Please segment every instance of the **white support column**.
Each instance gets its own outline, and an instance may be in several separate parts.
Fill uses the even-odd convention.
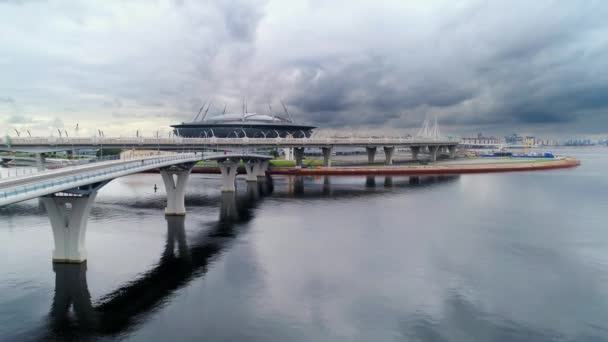
[[[429,146],[430,160],[431,162],[435,162],[437,159],[438,150],[438,146]]]
[[[450,145],[449,147],[448,145],[449,154],[450,158],[454,159],[455,157],[456,159],[456,146],[454,145]]]
[[[191,168],[183,169],[178,169],[168,168],[166,169],[161,169],[160,171],[166,191],[167,201],[167,205],[165,209],[165,215],[186,215],[185,204],[185,195],[186,185],[190,176]]]
[[[292,161],[294,160],[294,149],[292,148],[283,148],[283,152],[285,157],[285,160]]]
[[[366,150],[368,158],[368,164],[372,164],[374,163],[375,155],[377,151],[377,147],[373,146],[375,147],[366,147]]]
[[[384,148],[385,158],[385,165],[392,165],[393,163],[393,161],[394,147],[385,146]]]
[[[304,157],[304,147],[297,147],[295,148],[294,149],[294,155],[296,167],[301,167]]]
[[[257,171],[256,174],[258,178],[265,178],[267,170],[268,170],[269,162],[268,160],[261,160],[258,165]]]
[[[322,152],[324,160],[324,164],[322,164],[326,167],[331,167],[331,159],[332,147],[322,147]]]
[[[221,173],[222,179],[222,183],[221,192],[236,192],[236,186],[235,186],[237,171],[239,163],[237,161],[227,160],[226,161],[218,163]]]
[[[410,148],[412,156],[412,160],[416,161],[417,159],[418,161],[418,156],[420,151],[420,147],[418,146],[411,146]]]
[[[53,262],[64,263],[79,263],[85,261],[87,258],[85,243],[87,220],[97,193],[95,189],[90,194],[82,196],[54,196],[40,197],[47,211],[52,226],[54,239]]]
[[[249,160],[244,163],[244,166],[246,170],[246,181],[249,182],[257,182],[258,172],[259,167],[260,169],[260,162],[257,160]]]

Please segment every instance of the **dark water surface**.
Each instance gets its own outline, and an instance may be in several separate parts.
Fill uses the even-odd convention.
[[[50,223],[37,199],[0,208],[0,341],[56,340],[215,341],[608,341],[608,149],[574,150],[561,151],[578,156],[584,164],[579,168],[553,171],[419,178],[275,178],[273,182],[249,187],[240,179],[236,196],[220,195],[217,176],[193,175],[189,184],[186,219],[164,217],[165,195],[159,174],[136,175],[115,180],[101,190],[89,220],[87,236],[88,262],[83,265],[52,265],[51,258],[53,243]]]

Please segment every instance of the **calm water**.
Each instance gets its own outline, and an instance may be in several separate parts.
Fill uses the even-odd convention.
[[[275,178],[272,184],[249,187],[239,179],[237,196],[221,196],[216,176],[194,175],[190,181],[186,218],[165,218],[163,211],[165,199],[160,175],[149,174],[118,178],[101,190],[88,223],[87,243],[89,260],[86,265],[55,265],[51,264],[52,238],[50,223],[37,199],[0,209],[0,341],[55,340],[212,341],[608,341],[608,149],[565,150],[584,162],[578,169],[552,171],[435,178]]]

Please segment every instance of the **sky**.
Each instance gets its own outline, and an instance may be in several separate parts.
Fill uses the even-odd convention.
[[[507,1],[409,0],[331,1],[313,0],[119,1],[103,0],[77,1],[0,0],[0,129],[10,133],[14,129],[31,131],[33,135],[49,135],[59,128],[73,133],[78,123],[80,136],[91,136],[101,128],[107,135],[134,135],[137,129],[145,135],[169,134],[169,125],[192,119],[204,102],[212,102],[209,115],[217,115],[227,105],[228,111],[241,112],[243,98],[247,98],[248,112],[278,111],[282,99],[297,121],[328,129],[352,131],[381,130],[414,133],[426,117],[437,117],[443,134],[466,135],[478,132],[499,135],[515,132],[551,136],[608,136],[608,3],[604,0],[511,0]]]

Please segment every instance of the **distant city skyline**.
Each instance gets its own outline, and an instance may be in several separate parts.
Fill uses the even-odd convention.
[[[266,112],[270,101],[276,110],[283,99],[297,120],[334,130],[385,129],[414,134],[426,116],[438,116],[444,134],[466,136],[480,132],[501,137],[515,132],[555,139],[605,139],[608,134],[608,30],[608,4],[604,1],[414,1],[281,1],[277,0],[161,1],[92,1],[72,3],[59,1],[0,0],[0,126],[3,134],[18,130],[47,135],[60,129],[72,132],[78,123],[81,135],[94,135],[100,129],[114,135],[169,133],[171,124],[189,120],[206,100],[215,103],[209,114],[221,113],[224,104],[237,113],[245,96],[251,111]]]

